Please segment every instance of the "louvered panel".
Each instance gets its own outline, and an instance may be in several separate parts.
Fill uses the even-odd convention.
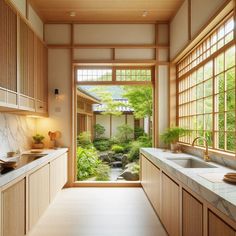
[[[15,13],[3,0],[0,0],[0,56],[1,54],[0,61],[0,86],[7,89],[14,91],[16,91],[17,87],[17,77],[16,73],[17,67],[17,35],[17,17]]]

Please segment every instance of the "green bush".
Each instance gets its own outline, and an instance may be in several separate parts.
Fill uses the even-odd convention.
[[[122,146],[115,144],[117,145],[113,145],[111,149],[113,151],[116,153],[123,153],[124,152],[124,148]]]
[[[134,129],[133,131],[132,127],[126,124],[124,124],[122,125],[117,127],[117,132],[118,130],[116,137],[120,143],[123,143],[128,142],[133,139]]]
[[[95,176],[97,181],[104,181],[109,180],[110,167],[106,164],[105,164],[101,162],[103,161],[99,160],[97,151],[94,149],[88,149],[80,147],[78,147],[77,150],[77,179],[80,180],[85,180],[87,179]]]
[[[77,138],[77,146],[80,147],[84,148],[88,148],[88,149],[93,147],[93,145],[91,141],[91,137],[89,133],[87,132],[83,132],[79,134]]]
[[[145,134],[144,129],[140,127],[136,127],[134,130],[134,138],[137,139],[141,136],[143,136]]]
[[[94,126],[94,130],[96,139],[98,139],[102,137],[104,135],[105,131],[105,127],[99,124],[95,124]]]
[[[96,171],[96,180],[99,181],[109,181],[110,166],[106,165],[108,164],[101,163],[97,166]]]
[[[98,155],[95,149],[87,149],[80,147],[78,147],[77,150],[77,176],[78,180],[83,180],[93,176],[96,174],[96,169],[100,163],[100,160],[98,159]]]
[[[95,139],[93,142],[93,144],[97,150],[102,151],[106,151],[110,149],[111,145],[111,143],[109,139],[105,138],[101,138],[99,139]]]
[[[127,153],[130,151],[131,147],[131,143],[129,142],[125,143],[121,143],[120,146],[122,146],[124,151],[122,152]]]

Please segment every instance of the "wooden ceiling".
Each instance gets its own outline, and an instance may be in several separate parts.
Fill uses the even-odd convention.
[[[114,22],[145,22],[166,21],[170,20],[180,6],[184,0],[30,0],[30,2],[40,16],[44,22]],[[71,17],[70,15],[71,11],[75,12],[77,16]],[[144,11],[147,11],[147,16],[142,16]]]

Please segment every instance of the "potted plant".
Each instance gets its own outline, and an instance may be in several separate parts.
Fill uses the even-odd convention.
[[[38,149],[43,149],[44,147],[44,143],[41,141],[43,141],[45,137],[43,135],[37,134],[34,136],[33,137],[34,143],[33,144],[33,148]]]
[[[170,127],[172,128],[168,128],[161,136],[161,139],[165,144],[170,145],[172,153],[173,152],[178,152],[179,150],[179,145],[177,143],[179,139],[179,138],[183,137],[190,132],[189,131],[189,130],[179,127]]]

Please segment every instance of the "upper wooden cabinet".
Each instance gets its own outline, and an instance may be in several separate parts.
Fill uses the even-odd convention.
[[[8,6],[4,0],[0,0],[0,106],[6,106],[14,108],[18,107],[17,106],[17,48],[17,16],[15,12]]]
[[[13,11],[4,0],[0,0],[0,72],[0,103],[1,111],[8,110],[9,107],[21,110],[40,113],[47,113],[47,49],[43,42],[38,38],[25,21]]]

